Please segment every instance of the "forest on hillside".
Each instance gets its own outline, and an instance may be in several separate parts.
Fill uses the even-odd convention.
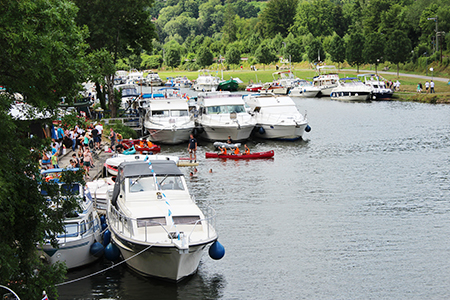
[[[444,56],[444,65],[449,63],[446,53],[450,50],[450,2],[446,0],[271,0],[267,2],[236,0],[156,0],[150,8],[150,14],[156,29],[158,37],[153,39],[153,51],[133,55],[118,62],[117,66],[124,69],[131,68],[144,69],[159,68],[163,65],[186,70],[193,70],[212,65],[219,58],[224,59],[226,65],[236,65],[241,63],[241,57],[247,58],[247,64],[267,64],[279,61],[280,57],[293,62],[307,61],[313,63],[326,59],[338,63],[346,62],[355,67],[365,64],[379,64],[385,62],[414,64],[441,60],[441,51]]]

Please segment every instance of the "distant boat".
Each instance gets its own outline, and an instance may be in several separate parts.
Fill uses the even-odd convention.
[[[232,78],[231,79],[224,81],[220,82],[218,86],[218,90],[223,91],[237,91],[238,89],[238,81]]]

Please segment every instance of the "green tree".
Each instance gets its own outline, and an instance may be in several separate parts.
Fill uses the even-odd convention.
[[[241,53],[237,47],[235,46],[230,46],[225,55],[226,63],[232,65],[236,65],[240,63],[241,57]]]
[[[292,30],[299,35],[304,35],[308,33],[312,33],[314,37],[318,37],[322,36],[331,35],[334,30],[334,24],[333,13],[334,5],[328,0],[313,0],[311,1],[304,1],[300,3],[298,9],[293,11],[296,12],[295,19]]]
[[[331,56],[331,60],[340,64],[344,62],[346,57],[346,51],[345,42],[343,38],[336,34],[332,38],[329,49],[328,51]]]
[[[388,38],[385,49],[386,59],[387,60],[397,65],[397,78],[399,75],[399,63],[403,63],[407,61],[411,53],[411,42],[407,36],[406,33],[400,30],[396,30],[388,36]]]
[[[209,66],[213,64],[213,55],[209,47],[203,46],[202,46],[198,52],[197,55],[197,63],[200,67],[204,67]]]
[[[52,294],[56,294],[55,284],[64,281],[65,268],[62,264],[48,265],[41,260],[36,250],[36,245],[46,239],[55,240],[55,233],[63,231],[63,215],[75,207],[75,199],[68,199],[64,206],[58,206],[53,210],[38,190],[38,183],[43,181],[39,178],[38,160],[42,157],[42,150],[49,141],[40,139],[36,133],[32,139],[28,134],[30,122],[13,120],[9,113],[11,106],[15,99],[13,93],[18,92],[25,96],[28,103],[41,110],[53,109],[64,95],[69,99],[79,93],[79,82],[84,81],[87,67],[84,57],[84,44],[85,32],[75,24],[77,8],[71,1],[59,0],[4,0],[2,4],[2,12],[0,16],[0,47],[2,51],[0,58],[0,81],[7,91],[0,94],[0,137],[2,141],[0,148],[1,169],[0,174],[0,258],[0,284],[11,288],[23,299],[35,299],[41,295],[43,289]],[[54,184],[46,187],[54,201],[59,201]],[[74,178],[64,180],[70,183]],[[37,118],[34,114],[27,117]]]
[[[160,68],[163,62],[163,59],[161,55],[152,55],[142,54],[142,59],[141,68],[148,69],[156,69]]]
[[[127,57],[134,53],[139,53],[143,50],[150,52],[152,51],[152,41],[156,36],[155,26],[151,21],[149,8],[153,1],[151,0],[125,0],[121,1],[107,0],[74,0],[80,10],[77,16],[77,21],[80,26],[88,25],[90,34],[87,40],[92,51],[96,50],[105,49],[111,54],[111,58],[114,64],[121,58]],[[113,91],[114,78],[115,72],[110,74],[104,74],[107,85],[109,105],[112,117],[117,116],[117,109],[115,95]],[[101,21],[98,20],[101,15]]]
[[[357,73],[359,73],[359,65],[363,64],[365,62],[363,54],[365,40],[363,35],[361,33],[355,32],[357,33],[352,33],[349,37],[348,41],[346,43],[346,54],[347,62],[351,65],[356,65],[357,67]]]
[[[325,56],[325,52],[324,52],[321,40],[318,38],[314,39],[313,39],[307,49],[307,53],[309,62],[313,63],[314,62],[319,62],[323,60],[324,60]]]
[[[269,46],[267,40],[263,42],[262,42],[255,52],[255,57],[258,62],[258,63],[264,64],[269,64],[273,62],[277,61],[277,56],[271,51]]]
[[[165,56],[166,65],[172,68],[179,66],[181,61],[181,56],[179,48],[171,47],[166,51]]]
[[[297,8],[298,0],[270,0],[267,4],[264,10],[261,12],[260,17],[259,29],[264,37],[269,38],[275,37],[278,33],[285,37],[288,35],[290,27],[294,22],[295,13]]]
[[[384,37],[385,36],[380,33],[375,32],[368,34],[365,39],[365,42],[363,52],[364,61],[367,63],[374,64],[377,66],[378,63],[383,61],[384,52],[384,48],[385,42]]]

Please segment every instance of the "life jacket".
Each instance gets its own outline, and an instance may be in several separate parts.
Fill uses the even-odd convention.
[[[240,152],[239,148],[237,146],[235,150],[234,149],[234,154],[238,155]]]
[[[250,154],[250,150],[247,148],[246,150],[245,148],[245,153],[246,155]]]

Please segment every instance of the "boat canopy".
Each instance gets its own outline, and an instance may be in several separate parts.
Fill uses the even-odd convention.
[[[150,108],[152,111],[165,110],[188,110],[188,105],[185,99],[175,98],[173,99],[168,99],[160,100],[150,101]]]
[[[177,166],[175,162],[171,160],[161,161],[153,160],[155,161],[151,161],[152,170],[149,166],[149,162],[142,161],[124,162],[119,165],[118,173],[120,177],[125,178],[125,177],[148,176],[155,174],[158,175],[172,175],[179,176],[183,174]]]

